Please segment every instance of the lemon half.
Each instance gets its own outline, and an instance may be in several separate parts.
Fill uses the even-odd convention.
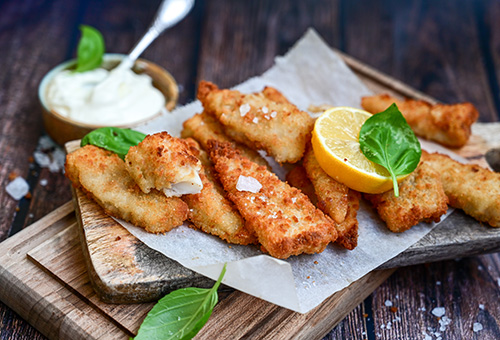
[[[322,169],[331,177],[356,191],[375,194],[384,192],[393,188],[393,183],[389,172],[383,167],[367,159],[361,151],[359,143],[359,132],[365,121],[373,115],[363,110],[349,107],[335,107],[327,110],[316,120],[312,136],[312,145],[315,156]],[[398,183],[409,175],[397,176]]]

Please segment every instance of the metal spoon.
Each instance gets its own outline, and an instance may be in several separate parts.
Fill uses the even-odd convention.
[[[189,13],[194,4],[194,0],[164,0],[161,4],[151,25],[145,34],[127,56],[120,64],[117,68],[131,68],[136,60],[151,43],[165,30],[175,25]]]

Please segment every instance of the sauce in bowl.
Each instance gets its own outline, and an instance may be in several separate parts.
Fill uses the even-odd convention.
[[[153,86],[151,77],[145,74],[137,74],[127,68],[117,68],[110,70],[103,68],[98,68],[93,70],[80,73],[69,70],[64,70],[56,74],[47,85],[46,102],[49,109],[54,111],[62,116],[81,123],[97,125],[131,124],[154,116],[160,112],[165,105],[165,96]]]

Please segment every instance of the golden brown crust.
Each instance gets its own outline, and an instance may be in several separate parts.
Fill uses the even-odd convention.
[[[454,207],[461,209],[467,214],[473,217],[479,221],[487,223],[494,227],[500,227],[500,174],[481,167],[475,164],[462,164],[450,158],[449,156],[437,153],[429,154],[423,150],[422,158],[434,168],[440,175],[443,185],[444,190],[449,199],[449,204]]]
[[[215,117],[224,127],[227,135],[238,142],[242,143],[255,150],[264,150],[277,161],[281,163],[286,162],[294,163],[300,160],[305,150],[305,146],[310,137],[314,121],[306,112],[301,111],[287,100],[280,92],[267,86],[262,93],[244,94],[234,90],[219,89],[213,83],[203,81],[199,83],[198,98],[202,103],[206,112]]]
[[[303,165],[306,171],[307,175],[314,187],[318,200],[318,207],[327,214],[338,224],[343,222],[346,217],[348,206],[348,194],[349,188],[343,184],[338,182],[328,175],[321,167],[317,161],[311,146],[308,145],[303,161]]]
[[[358,227],[357,212],[359,209],[359,203],[361,196],[359,192],[349,189],[347,196],[347,206],[345,218],[341,223],[335,223],[338,236],[335,242],[347,249],[352,250],[357,246],[358,232]],[[314,205],[322,209],[318,204],[318,199],[313,185],[308,177],[305,169],[301,166],[297,166],[290,171],[287,175],[287,181],[293,186],[299,189],[306,194]],[[327,215],[328,211],[323,210]]]
[[[362,107],[366,110],[372,113],[376,113],[381,112],[388,108],[392,103],[396,103],[405,118],[416,134],[430,140],[432,140],[447,146],[456,148],[461,147],[467,143],[471,133],[471,125],[478,119],[479,113],[471,103],[462,103],[449,105],[445,104],[438,104],[432,105],[424,101],[413,100],[409,99],[404,100],[400,100],[387,94],[382,94],[362,98]]]
[[[160,192],[152,191],[148,194],[143,193],[130,176],[125,168],[124,162],[115,154],[91,145],[87,145],[67,155],[65,173],[75,187],[80,188],[92,199],[96,201],[108,214],[128,221],[139,227],[143,227],[146,231],[154,233],[164,233],[183,223],[187,219],[188,211],[187,205],[180,198],[168,198]]]
[[[273,256],[279,258],[285,258],[303,253],[315,253],[322,252],[336,233],[333,221],[316,208],[300,190],[291,187],[265,168],[254,163],[244,157],[228,143],[221,143],[214,141],[209,141],[210,156],[224,188],[228,193],[228,197],[233,201],[243,217],[254,231],[263,249]],[[262,186],[257,193],[237,190],[236,186],[240,176],[252,177],[259,182]]]
[[[183,123],[183,129],[181,133],[181,137],[186,138],[191,137],[198,141],[201,144],[202,148],[206,150],[208,146],[208,140],[212,139],[221,142],[230,142],[235,144],[235,147],[241,151],[242,155],[259,164],[267,167],[270,169],[268,162],[256,151],[240,143],[237,143],[225,134],[224,127],[219,123],[217,119],[203,111],[201,114],[197,114]]]
[[[387,227],[394,232],[402,232],[421,222],[438,222],[441,216],[446,213],[448,200],[445,194],[439,173],[432,169],[432,166],[427,162],[421,162],[413,173],[399,184],[399,197],[395,197],[393,190],[380,194],[365,194],[364,197],[370,201],[377,211],[382,220],[386,222]]]
[[[213,166],[207,155],[193,139],[186,139],[192,152],[199,158],[203,165],[200,175],[203,185],[202,191],[198,194],[185,195],[181,198],[189,205],[189,219],[196,228],[213,235],[217,236],[230,243],[245,245],[252,244],[257,244],[257,239],[254,233],[249,231],[245,225],[245,222],[232,202],[225,197],[225,193],[221,185],[214,175],[213,170]]]
[[[125,162],[127,169],[132,177],[143,191],[148,194],[152,189],[162,190],[171,188],[172,184],[184,181],[198,173],[201,168],[201,163],[190,151],[185,141],[181,139],[170,136],[167,132],[161,132],[152,135],[148,135],[143,141],[136,146],[131,147],[125,158]]]

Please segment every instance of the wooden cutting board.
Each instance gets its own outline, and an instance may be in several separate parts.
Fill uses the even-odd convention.
[[[146,248],[123,229],[113,229],[112,233],[103,233],[92,228],[115,228],[93,210],[74,213],[73,203],[69,202],[41,220],[0,244],[0,299],[51,339],[124,339],[135,333],[152,304],[110,304],[102,301],[128,297],[139,300],[154,298],[153,293],[161,296],[167,284],[207,284],[206,280],[181,267],[176,281],[177,265]],[[210,320],[197,337],[201,339],[232,339],[239,338],[270,339],[319,339],[331,329],[388,277],[395,269],[384,269],[372,272],[326,300],[319,306],[307,314],[296,313],[240,292],[222,293],[222,300],[216,307]],[[485,227],[457,210],[452,216],[404,253],[385,264],[383,268],[419,263],[500,250],[500,229]],[[434,101],[424,95],[344,55],[343,58],[373,92],[389,92],[396,95]],[[500,132],[500,124],[476,124],[473,137],[468,145],[460,151],[462,155],[484,165],[483,153],[490,147],[500,145],[493,131]],[[86,230],[77,224],[77,215],[80,219]],[[75,198],[81,201],[85,197],[76,193]],[[170,270],[164,278],[159,271]]]

